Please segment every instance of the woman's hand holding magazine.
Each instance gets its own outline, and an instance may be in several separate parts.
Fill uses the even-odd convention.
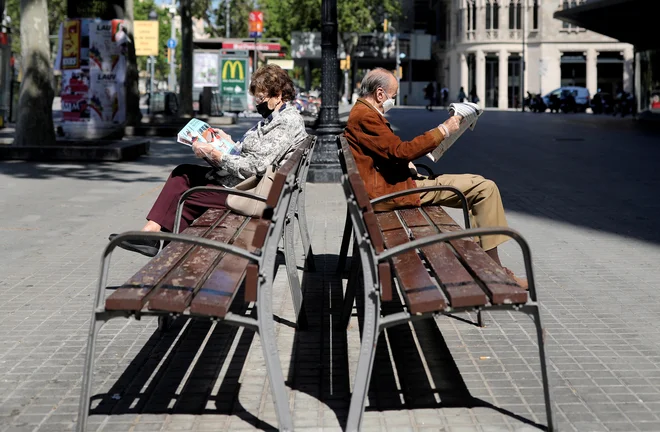
[[[204,159],[211,165],[216,168],[221,168],[220,162],[226,154],[237,155],[241,153],[241,145],[232,141],[231,136],[220,129],[211,128],[207,123],[197,119],[193,119],[177,134],[177,141],[182,144],[191,146],[196,156]]]

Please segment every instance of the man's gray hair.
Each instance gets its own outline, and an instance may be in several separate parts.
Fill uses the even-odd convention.
[[[395,76],[391,72],[383,68],[375,68],[367,73],[364,77],[361,83],[361,86],[358,93],[360,97],[363,97],[371,95],[375,95],[377,89],[380,88],[386,89],[390,84],[391,77]]]

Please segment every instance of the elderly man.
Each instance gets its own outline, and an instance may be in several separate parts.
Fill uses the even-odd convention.
[[[495,183],[480,176],[469,174],[444,174],[431,179],[417,177],[412,161],[430,152],[438,146],[443,139],[458,131],[461,117],[454,116],[438,126],[409,141],[402,141],[393,131],[384,114],[393,107],[399,84],[394,75],[385,69],[378,68],[369,72],[362,81],[359,98],[350,112],[345,134],[357,164],[358,169],[371,199],[394,192],[413,188],[440,185],[452,186],[462,191],[467,198],[473,224],[477,227],[501,227],[507,225],[500,193]],[[427,205],[439,205],[460,208],[462,202],[450,191],[433,191],[399,197],[376,205],[375,211],[386,211],[394,208]],[[510,238],[500,235],[480,237],[481,246],[494,261],[501,265],[496,247]],[[510,270],[504,268],[522,287],[527,288],[527,279],[516,277]]]

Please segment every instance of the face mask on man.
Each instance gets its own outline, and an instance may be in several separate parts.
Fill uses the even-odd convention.
[[[385,101],[384,102],[382,106],[384,114],[385,113],[387,113],[390,109],[394,107],[395,103],[393,98],[391,98],[387,97],[389,98]]]
[[[256,109],[259,114],[264,118],[266,118],[271,115],[274,110],[269,108],[268,104],[268,100],[266,100],[261,103],[257,105],[256,104]]]

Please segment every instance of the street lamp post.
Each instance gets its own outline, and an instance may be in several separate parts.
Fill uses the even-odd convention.
[[[147,113],[150,114],[151,112],[151,103],[153,99],[153,93],[155,64],[155,58],[153,55],[149,57],[149,74],[150,78],[149,83],[149,104],[147,108]],[[149,12],[148,19],[151,21],[158,21],[158,15],[156,11],[152,10]]]
[[[171,48],[170,65],[170,71],[168,79],[168,87],[171,92],[175,92],[176,81],[175,66],[175,52],[176,48]],[[170,39],[174,40],[176,35],[174,25],[174,18],[176,14],[176,0],[172,0],[169,10],[171,17],[171,34]]]
[[[341,176],[341,170],[337,156],[336,136],[343,131],[339,122],[338,109],[338,68],[337,55],[338,43],[337,20],[337,0],[322,0],[322,104],[320,110],[317,130],[318,142],[311,161],[308,180],[312,182],[337,182]]]

